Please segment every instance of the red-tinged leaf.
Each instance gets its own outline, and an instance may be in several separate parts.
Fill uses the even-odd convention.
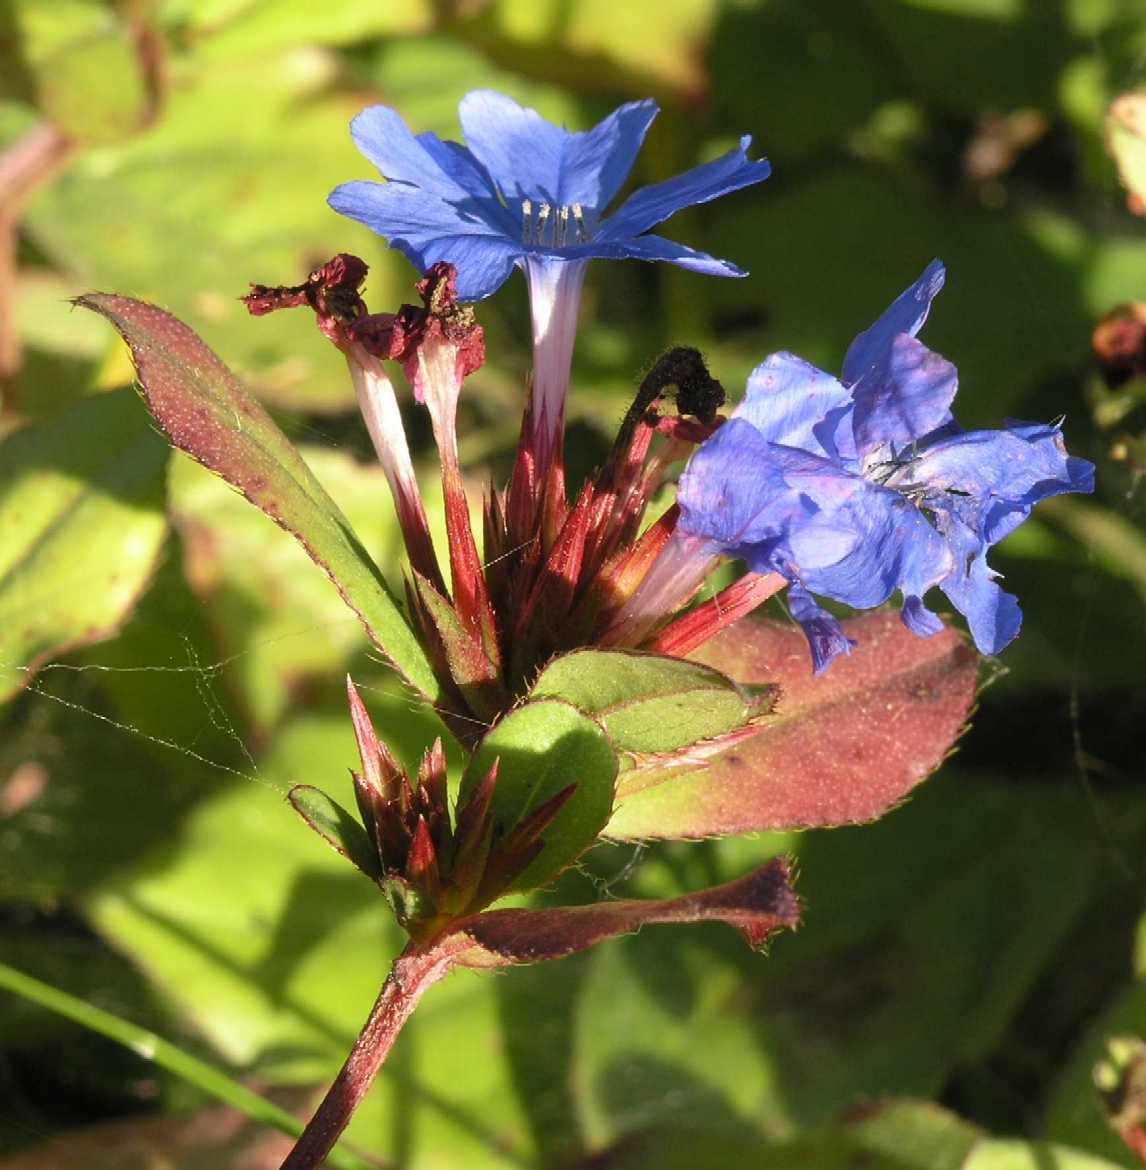
[[[370,788],[384,798],[391,799],[397,794],[397,782],[403,771],[385,745],[378,738],[371,719],[355,685],[348,674],[346,681],[347,692],[353,727],[363,769],[362,780]]]
[[[733,882],[668,900],[601,902],[593,905],[548,909],[509,909],[486,912],[463,921],[438,946],[454,951],[452,965],[486,968],[563,958],[613,937],[635,931],[645,925],[718,921],[735,927],[752,947],[760,947],[777,929],[797,927],[800,916],[799,903],[791,887],[788,863],[781,857]]]
[[[147,406],[172,443],[224,478],[300,542],[311,558],[325,571],[374,641],[404,678],[421,693],[437,702],[441,691],[429,661],[377,569],[353,533],[345,517],[318,482],[292,444],[257,401],[247,393],[233,373],[189,327],[156,306],[113,294],[93,293],[78,298],[75,303],[108,318],[128,344]]]
[[[415,572],[414,588],[422,612],[431,624],[427,635],[435,639],[449,676],[471,711],[481,719],[493,719],[509,705],[501,685],[499,668],[486,654],[479,632],[465,622],[453,605],[436,590],[430,582]]]
[[[408,856],[405,876],[410,883],[419,889],[428,892],[431,896],[435,896],[438,888],[439,870],[437,856],[431,833],[425,818],[419,816],[412,840]]]
[[[975,698],[979,658],[951,628],[929,638],[916,637],[893,613],[875,613],[843,623],[857,648],[818,677],[812,675],[805,637],[795,625],[747,619],[712,639],[695,658],[718,667],[742,683],[778,683],[781,691],[773,714],[762,721],[758,734],[697,765],[686,751],[677,762],[661,759],[625,773],[618,788],[617,807],[605,833],[615,839],[690,838],[764,830],[830,826],[873,820],[897,803],[941,763],[965,725]]]

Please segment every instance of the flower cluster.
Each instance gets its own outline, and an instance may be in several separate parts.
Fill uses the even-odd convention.
[[[353,683],[348,692],[362,769],[352,773],[358,821],[320,790],[296,785],[289,799],[311,826],[381,887],[409,938],[347,1063],[283,1168],[313,1170],[332,1146],[422,992],[454,966],[487,968],[561,957],[649,923],[718,920],[735,926],[754,947],[800,918],[783,859],[725,885],[667,900],[488,910],[503,894],[542,887],[603,835],[637,839],[852,823],[889,808],[943,758],[973,704],[977,657],[925,604],[936,587],[965,617],[978,650],[996,654],[1019,632],[1019,604],[999,586],[986,554],[1048,495],[1093,489],[1093,466],[1066,454],[1059,424],[1008,423],[999,431],[964,431],[952,416],[956,368],[917,339],[946,273],[937,260],[848,349],[838,379],[785,351],[768,356],[750,376],[745,397],[726,418],[724,389],[695,348],[672,347],[648,368],[603,465],[572,493],[564,480],[565,407],[583,276],[590,258],[664,260],[705,275],[744,276],[734,265],[647,232],[677,211],[766,179],[770,167],[739,149],[666,182],[635,191],[608,217],[657,109],[651,101],[626,104],[587,133],[569,133],[496,93],[472,93],[460,105],[466,145],[411,133],[393,111],[376,105],[353,121],[354,140],[387,181],[345,183],[330,196],[335,209],[369,225],[417,265],[419,304],[371,314],[362,296],[367,264],[342,253],[294,287],[253,286],[245,301],[254,315],[305,305],[343,355],[392,494],[408,556],[405,612],[287,440],[197,336],[156,308],[110,295],[87,298],[129,338],[148,404],[175,443],[215,469],[302,541],[412,688],[440,711],[469,758],[452,802],[440,740],[408,774],[378,738]],[[534,370],[509,483],[485,488],[479,545],[458,453],[457,416],[464,383],[484,363],[484,337],[471,304],[498,289],[516,265],[525,272],[533,310]],[[448,548],[438,558],[388,364],[398,363],[430,421],[439,456]],[[732,661],[737,677],[687,656],[781,590],[812,651],[810,672],[798,634],[766,623],[729,633],[709,654],[738,658],[732,642],[771,632],[764,677]],[[824,682],[811,678],[856,644],[820,598],[867,610],[900,593],[904,628],[889,614],[860,620],[862,650]],[[825,702],[831,715],[811,725],[771,719],[774,704]],[[693,603],[717,564],[731,558],[747,570],[706,602]],[[675,501],[658,516],[648,509],[682,464]],[[885,678],[896,655],[910,660],[910,685]]]
[[[724,394],[695,350],[674,349],[656,364],[635,398],[607,464],[569,500],[564,479],[563,428],[573,341],[585,265],[592,258],[662,259],[707,275],[744,275],[733,265],[646,232],[680,209],[766,179],[768,162],[748,160],[746,137],[737,150],[661,184],[636,190],[610,218],[604,212],[626,179],[657,108],[652,102],[631,102],[585,133],[566,132],[500,94],[480,91],[463,98],[459,113],[467,145],[411,133],[392,109],[369,107],[351,124],[355,142],[388,181],[347,182],[331,194],[331,206],[377,230],[424,271],[422,308],[371,317],[358,294],[366,265],[342,256],[294,290],[253,290],[251,311],[309,302],[323,330],[346,351],[364,414],[395,495],[411,562],[410,602],[450,693],[477,719],[497,717],[552,653],[580,645],[639,646],[682,656],[785,586],[788,607],[807,635],[817,673],[852,644],[817,597],[869,609],[901,592],[903,621],[921,637],[943,628],[923,597],[937,586],[966,617],[979,650],[996,654],[1017,634],[1021,618],[1016,599],[1001,589],[985,555],[1049,494],[1093,489],[1092,465],[1067,456],[1058,425],[1008,423],[1003,430],[964,432],[952,418],[956,368],[916,338],[945,277],[937,260],[848,349],[839,379],[788,353],[772,354],[752,373],[743,400],[727,420],[718,413]],[[527,277],[534,318],[534,375],[511,480],[485,497],[484,562],[473,534],[457,455],[456,412],[462,381],[483,359],[480,330],[463,304],[497,290],[516,265]],[[443,464],[452,595],[434,553],[396,402],[381,358],[401,360],[418,399],[428,407]],[[745,562],[748,574],[711,601],[682,614],[722,556]],[[644,511],[674,464],[688,458],[675,506],[649,525]]]

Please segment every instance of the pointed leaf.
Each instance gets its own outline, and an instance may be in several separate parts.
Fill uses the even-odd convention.
[[[530,889],[546,884],[594,842],[607,822],[612,809],[618,762],[614,751],[600,725],[570,705],[553,699],[529,703],[512,711],[481,741],[463,776],[460,798],[463,802],[498,760],[498,772],[491,809],[496,841],[509,833],[527,816],[572,783],[577,789],[543,834],[544,848],[513,884],[514,889]]]
[[[606,831],[612,838],[688,838],[774,829],[838,825],[875,819],[901,799],[939,765],[963,729],[975,697],[979,658],[951,628],[927,639],[911,634],[894,613],[875,613],[843,623],[858,647],[818,678],[812,675],[804,635],[792,624],[747,619],[721,634],[697,654],[745,682],[780,684],[775,713],[763,720],[759,732],[700,764],[657,761],[626,773],[618,789],[618,807]]]
[[[554,660],[540,675],[532,691],[533,698],[562,698],[599,721],[618,750],[645,753],[673,751],[722,734],[741,726],[759,712],[759,701],[749,696],[729,678],[712,667],[680,659],[622,650],[577,650]]]
[[[373,880],[379,880],[383,875],[381,860],[366,830],[354,816],[320,789],[309,785],[295,785],[288,794],[289,803],[311,828],[339,853],[350,861],[361,871]]]
[[[629,933],[647,924],[687,923],[701,921],[722,921],[738,929],[751,947],[760,947],[779,927],[796,927],[800,917],[799,903],[791,887],[788,863],[780,857],[740,879],[702,891],[667,900],[629,900],[541,910],[513,909],[489,911],[465,921],[441,945],[460,947],[453,961],[456,965],[485,968],[562,958],[618,935]]]
[[[91,293],[75,302],[108,318],[128,343],[147,405],[173,444],[224,478],[296,538],[331,579],[350,608],[359,616],[371,638],[408,682],[426,696],[436,698],[439,690],[428,660],[379,573],[338,508],[307,467],[301,456],[259,403],[246,392],[232,372],[190,328],[158,307],[113,294]]]
[[[26,686],[44,659],[110,636],[119,627],[150,580],[167,529],[163,509],[167,452],[129,390],[87,397],[53,422],[26,427],[6,437],[0,445],[0,700]]]

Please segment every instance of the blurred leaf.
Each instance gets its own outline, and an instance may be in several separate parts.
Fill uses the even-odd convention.
[[[712,82],[722,122],[730,131],[754,133],[756,148],[786,172],[806,158],[839,145],[844,134],[865,122],[877,109],[901,92],[893,71],[887,68],[887,47],[873,26],[866,4],[809,5],[798,0],[781,0],[767,4],[724,5],[715,24],[712,60]]]
[[[363,631],[329,583],[308,568],[306,553],[289,535],[268,522],[220,478],[180,455],[171,462],[170,489],[172,519],[184,538],[184,568],[190,584],[204,604],[206,617],[217,640],[218,658],[227,660],[224,672],[257,734],[264,734],[282,714],[290,700],[316,681],[344,674],[350,654],[366,647]],[[300,449],[305,462],[348,519],[375,564],[383,566],[397,563],[400,544],[384,476],[379,467],[358,463],[349,455],[327,448],[308,446]]]
[[[659,95],[680,100],[703,91],[707,80],[702,63],[707,34],[717,7],[715,0],[668,0],[657,9],[656,35],[649,35],[648,12],[639,6],[611,4],[606,0],[499,0],[459,27],[486,47],[491,56],[504,59],[522,72],[532,72],[583,90],[608,87]]]
[[[626,651],[580,650],[556,658],[541,673],[530,692],[533,699],[560,698],[594,717],[604,728],[614,746],[621,751],[646,753],[669,752],[730,731],[743,725],[761,707],[731,680],[714,668],[677,659]]]
[[[313,45],[341,45],[386,36],[424,32],[434,12],[430,0],[403,0],[395,4],[317,6],[309,0],[239,0],[229,6],[235,10],[219,14],[199,13],[191,6],[187,12],[203,36],[197,54],[200,63],[246,58],[263,58],[295,47]]]
[[[495,835],[508,832],[530,813],[571,785],[576,789],[543,835],[544,848],[512,885],[520,891],[546,885],[594,842],[611,813],[618,764],[616,755],[601,726],[568,704],[554,699],[531,701],[509,713],[485,736],[477,748],[462,779],[462,799],[498,761],[498,775],[491,805]]]
[[[379,572],[337,506],[287,438],[214,353],[186,325],[153,306],[114,295],[93,293],[80,298],[78,303],[108,318],[128,343],[148,407],[174,444],[220,475],[301,542],[308,554],[327,574],[347,604],[359,616],[371,638],[406,681],[428,698],[437,694],[438,686],[428,660]]]
[[[661,1170],[783,1170],[796,1165],[805,1170],[845,1170],[868,1165],[883,1170],[1115,1170],[1115,1164],[1081,1151],[1046,1143],[996,1139],[932,1103],[906,1100],[889,1100],[867,1104],[857,1115],[794,1142],[770,1142],[758,1137],[700,1130],[643,1134],[604,1155],[601,1163],[609,1170],[635,1170],[652,1165]]]
[[[596,1148],[661,1125],[786,1135],[823,1123],[841,1109],[888,1094],[934,1095],[953,1069],[988,1053],[1086,902],[1092,877],[1103,858],[1098,841],[1077,831],[1085,800],[1075,787],[1014,788],[949,772],[877,825],[754,842],[747,840],[672,846],[643,866],[625,894],[660,897],[719,881],[777,850],[796,850],[804,918],[800,932],[779,937],[763,970],[720,935],[699,927],[672,939],[653,931],[592,952],[576,1002],[574,1088],[587,1138]]]
[[[1146,91],[1121,95],[1111,106],[1106,117],[1108,145],[1118,167],[1120,178],[1130,194],[1131,210],[1146,216]]]
[[[64,682],[44,680],[32,695],[22,698],[5,714],[0,751],[0,901],[42,903],[80,896],[94,885],[129,866],[159,843],[172,837],[181,816],[205,787],[181,772],[150,759],[141,741],[115,733],[104,721],[110,718],[92,689],[90,676],[67,671]]]
[[[150,116],[152,100],[134,30],[121,20],[111,5],[95,0],[15,0],[16,21],[22,40],[22,53],[41,112],[70,137],[93,142],[113,141],[140,129]]]
[[[1031,4],[1023,0],[874,0],[867,6],[894,60],[882,62],[885,71],[893,67],[916,93],[937,105],[975,116],[986,107],[1008,111],[1027,104],[1047,108],[1052,102],[1058,70],[1072,46],[1057,5]],[[1038,44],[1038,52],[1027,51],[1030,44]],[[963,67],[974,60],[974,70]]]
[[[780,687],[774,713],[764,716],[756,733],[701,762],[653,761],[623,775],[608,833],[613,839],[674,838],[851,823],[875,818],[897,803],[940,764],[963,729],[975,697],[979,658],[952,628],[925,640],[909,632],[896,614],[877,613],[843,623],[858,646],[821,676],[813,676],[805,638],[795,624],[742,620],[711,641],[695,656],[730,672],[743,683],[767,683]]]
[[[1136,953],[1132,957],[1134,981],[1088,1026],[1077,1047],[1060,1071],[1046,1114],[1046,1132],[1055,1140],[1084,1146],[1128,1166],[1136,1166],[1122,1141],[1110,1126],[1094,1081],[1094,1067],[1104,1054],[1107,1040],[1113,1036],[1124,1035],[1146,1037],[1146,916],[1142,916],[1138,924]]]
[[[274,284],[298,280],[339,248],[371,257],[370,296],[376,311],[396,306],[414,272],[398,254],[383,255],[377,236],[334,215],[324,201],[338,182],[372,170],[355,151],[346,127],[362,100],[330,94],[330,63],[303,54],[199,73],[185,60],[161,121],[145,134],[113,147],[79,153],[67,170],[39,192],[27,208],[23,226],[39,250],[85,287],[110,288],[158,300],[210,339],[244,371],[251,371],[258,394],[281,404],[325,411],[353,408],[354,393],[342,358],[303,314],[283,313],[253,322],[238,299],[252,281]]]
[[[152,575],[167,527],[162,509],[167,452],[130,390],[85,399],[54,422],[30,426],[7,437],[0,446],[0,696],[6,699],[28,683],[45,659],[110,636],[126,617]]]

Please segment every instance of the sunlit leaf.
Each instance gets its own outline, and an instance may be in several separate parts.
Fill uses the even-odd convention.
[[[150,579],[166,532],[163,504],[167,452],[130,390],[86,399],[56,420],[18,430],[0,443],[0,698],[8,697],[29,682],[38,666],[47,658],[108,637],[120,626]]]
[[[531,690],[532,698],[560,698],[599,720],[615,747],[622,751],[645,753],[670,752],[741,727],[753,716],[767,710],[771,695],[752,698],[725,675],[713,667],[678,659],[625,651],[581,650],[557,658],[544,669]]]
[[[613,838],[686,837],[841,824],[873,819],[900,801],[944,759],[965,724],[975,695],[979,659],[950,628],[927,640],[910,633],[895,614],[872,614],[844,624],[859,645],[822,675],[813,677],[805,638],[793,623],[741,621],[713,640],[696,655],[746,683],[778,684],[779,700],[755,735],[696,765],[672,759],[639,767],[623,776],[618,791],[618,807],[606,831]]]
[[[574,792],[543,835],[544,849],[514,883],[517,889],[529,889],[546,884],[594,842],[610,816],[618,764],[614,749],[598,724],[566,702],[550,699],[530,702],[508,713],[479,744],[462,780],[462,797],[498,762],[498,772],[492,808],[496,834],[507,832],[533,811],[571,785],[576,785]]]
[[[77,303],[107,317],[128,343],[148,407],[174,444],[220,475],[283,528],[292,533],[329,577],[350,608],[359,616],[370,637],[408,683],[428,697],[439,692],[430,664],[382,577],[340,511],[295,448],[258,403],[250,397],[234,375],[190,328],[153,305],[110,294],[92,293],[80,298]]]

